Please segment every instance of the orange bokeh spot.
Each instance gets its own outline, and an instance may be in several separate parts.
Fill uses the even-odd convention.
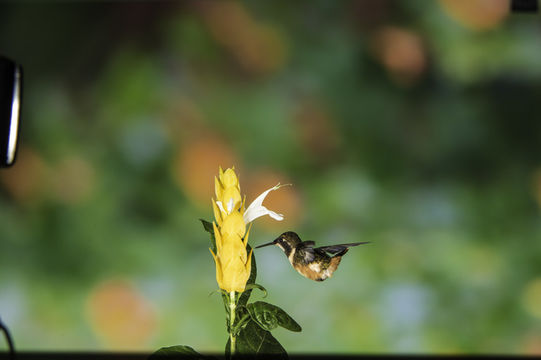
[[[72,204],[80,202],[87,199],[94,187],[95,172],[93,167],[84,159],[77,156],[71,155],[61,160],[56,167],[52,177],[53,189],[56,198],[62,202]]]
[[[7,171],[0,172],[0,179],[3,185],[6,189],[17,201],[24,202],[30,202],[40,198],[45,192],[49,178],[50,170],[46,163],[38,153],[32,149],[27,147],[21,147],[18,152],[15,164]]]
[[[154,333],[156,326],[156,317],[150,303],[129,283],[121,280],[109,280],[100,284],[92,290],[87,302],[86,312],[93,330],[109,350],[139,350],[144,348]]]
[[[221,139],[214,135],[205,135],[193,140],[188,141],[181,146],[174,161],[174,175],[178,184],[184,191],[187,196],[197,205],[203,207],[209,206],[211,198],[215,197],[214,192],[214,178],[218,173],[218,169],[220,166],[224,169],[235,166],[238,170],[239,164],[231,148]]]
[[[472,30],[479,31],[488,30],[497,27],[509,13],[510,5],[509,0],[440,0],[440,4],[448,15],[453,19],[465,27]]]
[[[286,61],[287,55],[287,46],[283,34],[270,24],[261,24],[255,21],[242,3],[233,1],[209,1],[200,6],[202,16],[212,35],[217,42],[226,48],[246,71],[256,74],[267,74],[282,68]]]
[[[412,31],[396,27],[387,26],[376,32],[374,38],[374,46],[377,56],[381,62],[388,70],[392,79],[401,84],[407,85],[413,82],[422,74],[426,67],[426,58],[424,45],[420,37]]]
[[[241,183],[241,191],[246,194],[246,207],[258,196],[264,191],[279,183],[282,184],[292,184],[292,186],[285,186],[275,191],[271,191],[263,202],[263,206],[277,213],[284,215],[284,220],[280,221],[276,221],[268,216],[264,216],[255,220],[258,226],[261,225],[266,228],[271,230],[282,229],[286,231],[297,224],[301,215],[302,209],[302,202],[297,187],[293,184],[291,180],[284,175],[272,170],[265,169],[253,173],[246,181]]]
[[[522,345],[519,352],[523,355],[537,355],[537,356],[541,355],[541,336],[537,333],[533,333],[526,336],[523,340],[521,345]]]

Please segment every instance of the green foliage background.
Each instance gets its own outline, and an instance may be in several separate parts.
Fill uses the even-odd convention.
[[[177,2],[9,2],[0,4],[0,53],[22,63],[25,77],[21,135],[17,165],[0,173],[0,315],[11,329],[19,350],[153,350],[168,345],[187,344],[201,352],[222,352],[226,336],[221,298],[207,295],[216,288],[214,263],[208,249],[208,238],[197,219],[213,217],[209,199],[197,195],[184,176],[200,174],[198,164],[215,166],[213,156],[189,158],[198,141],[219,138],[215,159],[232,159],[238,170],[242,189],[252,174],[267,169],[292,181],[299,211],[288,224],[253,224],[251,245],[267,242],[289,229],[320,245],[369,240],[372,244],[350,250],[333,278],[318,284],[296,274],[276,247],[257,250],[258,280],[269,292],[268,302],[281,305],[303,328],[301,334],[278,329],[272,333],[289,353],[541,353],[541,265],[540,178],[541,20],[538,14],[509,14],[491,28],[477,29],[460,22],[441,1],[271,2]],[[92,300],[107,281],[121,281],[144,313],[97,326],[96,311]],[[380,50],[388,37],[407,47],[397,52],[398,69],[385,62]],[[397,36],[381,37],[382,30],[401,29]],[[127,334],[133,327],[142,329],[140,335]],[[291,217],[287,207],[274,209]]]

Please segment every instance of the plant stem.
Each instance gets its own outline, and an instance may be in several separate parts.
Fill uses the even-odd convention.
[[[236,348],[236,337],[233,333],[236,311],[236,305],[235,292],[231,290],[230,295],[230,301],[229,305],[230,311],[230,324],[229,328],[230,336],[230,350],[231,358],[234,356]]]

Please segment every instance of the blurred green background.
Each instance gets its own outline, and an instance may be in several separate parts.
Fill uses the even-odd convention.
[[[268,301],[282,307],[303,326],[302,334],[278,330],[273,333],[290,353],[462,353],[541,354],[541,114],[541,15],[509,13],[509,0],[367,1],[317,1],[281,2],[272,1],[86,2],[9,2],[0,4],[0,53],[22,64],[25,78],[20,141],[16,165],[0,171],[0,315],[12,330],[18,350],[103,351],[151,351],[163,346],[187,344],[202,352],[222,352],[227,339],[221,296],[209,293],[217,288],[214,264],[208,249],[209,240],[198,219],[212,220],[213,179],[219,167],[235,166],[248,201],[278,182],[294,184],[270,194],[264,205],[286,216],[283,222],[258,218],[251,232],[251,245],[267,242],[289,229],[320,245],[369,240],[372,244],[350,250],[333,278],[319,284],[297,275],[278,248],[257,249],[258,282],[269,290]]]

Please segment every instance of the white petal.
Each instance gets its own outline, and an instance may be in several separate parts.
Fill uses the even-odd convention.
[[[244,213],[243,217],[246,224],[250,223],[257,218],[265,215],[269,215],[274,219],[279,221],[283,220],[283,215],[279,214],[268,209],[262,205],[262,203],[270,191],[279,189],[283,185],[277,184],[277,185],[265,191],[254,200],[249,206]],[[285,185],[290,185],[289,183]]]
[[[233,209],[234,202],[233,198],[230,198],[227,204],[227,213],[230,214]]]
[[[221,201],[216,201],[216,204],[220,210],[222,212],[227,214],[226,210],[225,210]]]
[[[279,221],[283,220],[283,215],[272,211],[263,206],[261,206],[251,212],[249,216],[246,216],[246,212],[244,217],[246,225],[247,224],[261,216],[268,215],[275,219]]]

